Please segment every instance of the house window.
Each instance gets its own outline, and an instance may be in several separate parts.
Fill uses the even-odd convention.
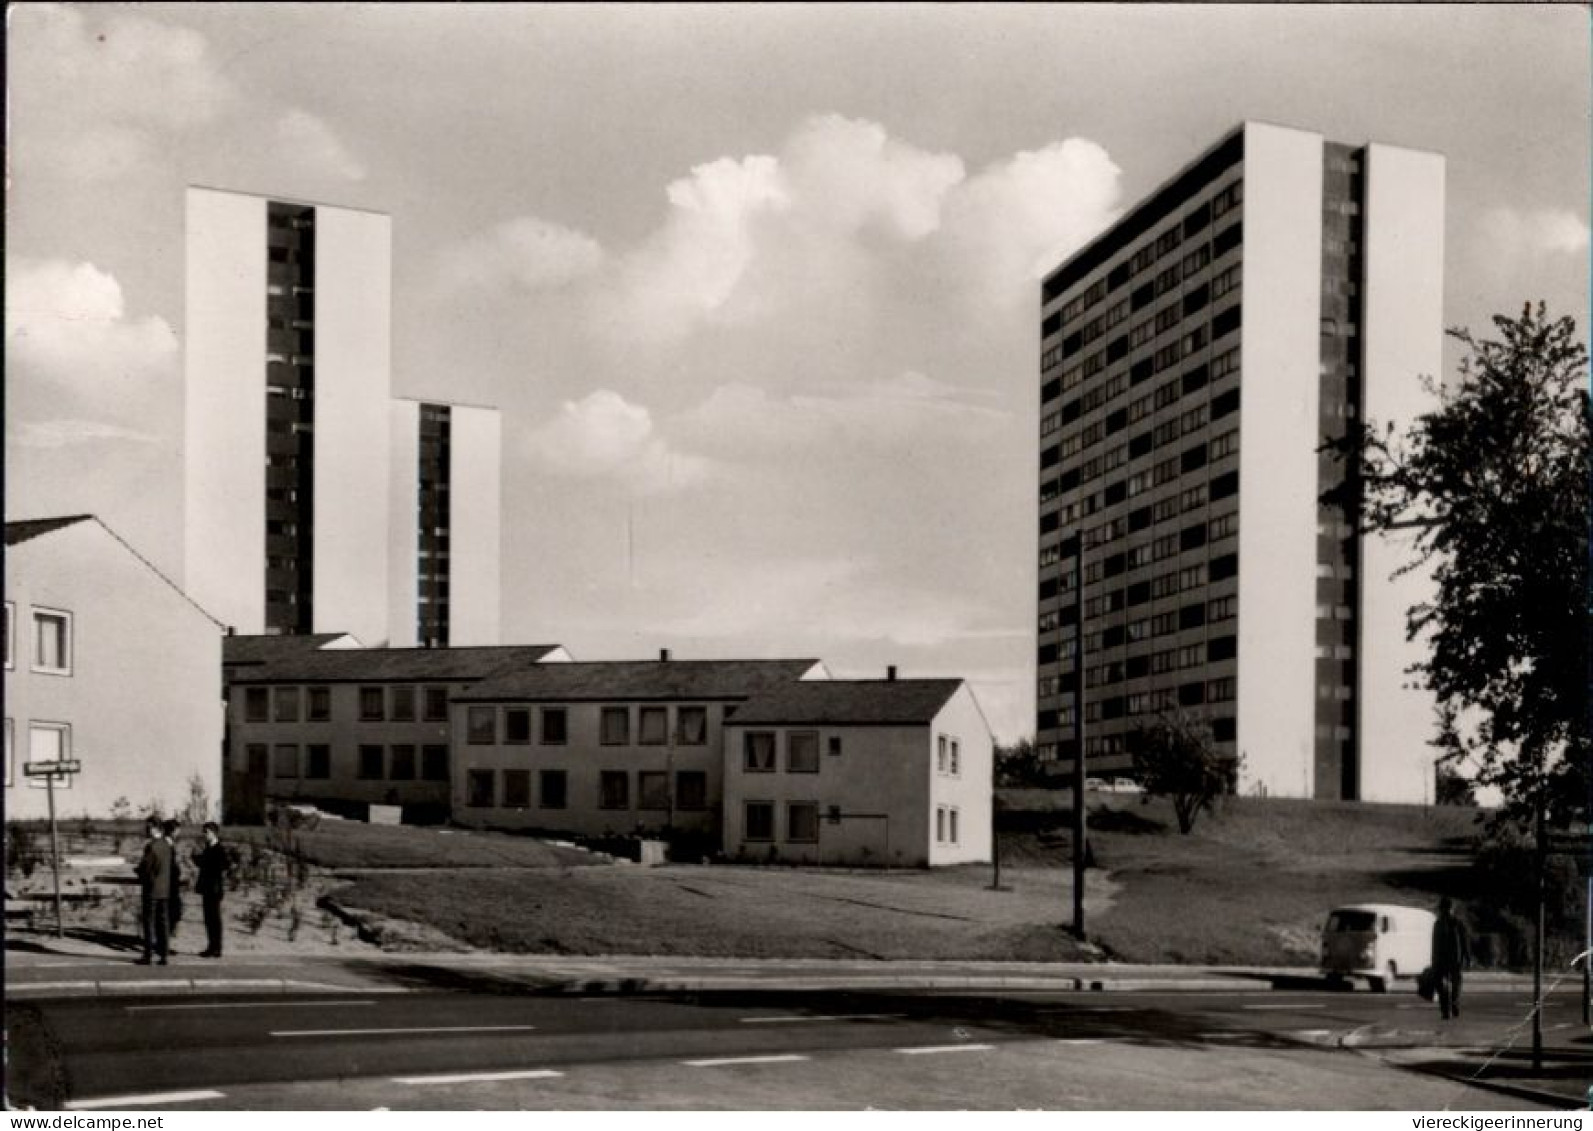
[[[545,745],[564,745],[568,742],[567,727],[567,713],[564,707],[546,707],[541,710],[541,743]]]
[[[304,776],[308,779],[324,780],[330,778],[330,747],[325,744],[313,744],[306,747],[306,763]]]
[[[449,768],[449,748],[445,745],[427,745],[422,747],[422,778],[427,781],[448,781],[450,777]]]
[[[948,742],[946,736],[937,736],[937,771],[943,773],[947,772],[948,764]]]
[[[813,802],[792,802],[787,805],[787,815],[786,838],[789,842],[802,843],[816,843],[818,839],[818,805]]]
[[[36,609],[34,613],[35,642],[34,661],[32,667],[33,671],[51,674],[71,674],[72,654],[72,614],[63,611]]]
[[[247,722],[266,722],[269,718],[269,689],[261,687],[250,687],[245,690],[245,717]]]
[[[307,705],[307,721],[330,721],[331,707],[330,688],[323,686],[313,686],[306,689]]]
[[[407,686],[400,686],[391,688],[391,719],[401,721],[413,721],[415,717],[415,688]]]
[[[707,809],[707,774],[702,771],[687,771],[683,770],[676,773],[676,808],[685,811],[700,811]]]
[[[505,712],[505,743],[525,744],[531,741],[531,711],[527,708],[507,708]]]
[[[414,745],[402,744],[391,747],[391,762],[389,776],[392,781],[411,781],[415,779],[416,765],[416,749]]]
[[[467,727],[467,740],[469,744],[480,745],[488,745],[496,743],[496,708],[491,706],[472,706],[468,708]]]
[[[565,809],[567,802],[567,776],[564,770],[543,770],[540,774],[540,785],[541,807],[547,809]]]
[[[235,765],[235,769],[248,773],[252,776],[262,776],[266,773],[269,757],[269,748],[266,744],[256,743],[251,743],[238,753],[244,759],[242,763]]]
[[[360,780],[381,780],[384,775],[384,748],[379,745],[359,745],[359,753],[358,776]]]
[[[603,745],[625,745],[629,743],[629,707],[603,707],[601,713],[600,740]]]
[[[299,721],[299,689],[295,687],[279,687],[274,690],[274,721],[295,723]]]
[[[625,771],[601,771],[600,776],[600,807],[604,809],[617,809],[621,810],[629,808],[629,774]]]
[[[5,616],[3,628],[4,636],[4,667],[11,670],[14,666],[14,603],[5,601]],[[8,775],[8,785],[10,780]]]
[[[360,717],[362,721],[381,721],[385,718],[384,695],[384,688],[377,686],[366,686],[360,688]]]
[[[947,811],[945,806],[939,806],[936,811],[936,839],[937,843],[945,843],[946,837],[946,823]]]
[[[36,722],[29,725],[29,762],[57,762],[70,759],[72,755],[71,730],[69,724]],[[72,777],[68,776],[64,782],[57,782],[56,788],[70,788]],[[44,787],[44,779],[34,779],[31,784]]]
[[[744,734],[744,770],[748,772],[773,772],[775,768],[775,736],[773,732],[754,731]]]
[[[530,772],[526,770],[504,770],[503,775],[503,806],[507,808],[523,809],[530,807]]]
[[[278,744],[273,747],[272,766],[272,777],[283,779],[299,778],[299,751],[297,746],[292,744]]]
[[[425,721],[448,721],[448,689],[444,687],[427,687],[424,691],[424,713]]]
[[[490,770],[470,770],[467,775],[467,805],[476,808],[489,808],[495,804],[495,773]]]
[[[830,756],[839,756],[842,752],[842,738],[837,735],[829,736],[828,743],[828,752]]]
[[[4,721],[5,786],[9,787],[14,784],[14,720],[8,717]]]
[[[948,822],[948,841],[952,844],[959,844],[959,809],[952,807],[947,810]]]
[[[668,709],[664,707],[641,707],[639,714],[639,744],[644,745],[665,745],[668,737]]]
[[[949,740],[949,773],[955,776],[960,774],[960,744],[957,739],[953,738]]]
[[[707,744],[707,712],[704,706],[684,706],[677,709],[677,726],[679,743],[684,746],[697,746]]]
[[[819,769],[819,744],[817,732],[805,731],[798,731],[787,734],[787,772],[796,773],[816,773]]]
[[[749,801],[744,804],[745,830],[744,839],[748,841],[772,841],[774,834],[774,803],[765,801]]]
[[[646,810],[665,810],[669,808],[668,777],[664,772],[643,771],[638,774],[638,808]]]

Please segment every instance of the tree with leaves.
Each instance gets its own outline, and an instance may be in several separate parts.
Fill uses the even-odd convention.
[[[1199,815],[1218,797],[1234,788],[1235,762],[1218,754],[1209,722],[1201,717],[1180,711],[1158,715],[1154,721],[1140,726],[1130,735],[1129,746],[1133,756],[1135,773],[1147,795],[1165,797],[1172,801],[1180,832],[1186,835],[1191,832]]]
[[[1415,420],[1401,437],[1390,424],[1365,423],[1338,449],[1355,467],[1339,502],[1358,517],[1362,533],[1413,532],[1415,557],[1402,570],[1431,567],[1435,583],[1433,598],[1408,610],[1408,636],[1426,636],[1431,648],[1414,670],[1437,698],[1443,762],[1468,765],[1477,783],[1501,789],[1505,819],[1536,818],[1541,805],[1550,824],[1568,824],[1587,811],[1589,486],[1592,427],[1587,389],[1587,355],[1571,318],[1550,319],[1541,303],[1515,318],[1494,317],[1498,338],[1481,339],[1462,328],[1447,332],[1467,349],[1455,381],[1436,390],[1438,407]]]

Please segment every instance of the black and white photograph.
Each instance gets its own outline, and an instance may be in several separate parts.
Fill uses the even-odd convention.
[[[178,1112],[590,1112],[1083,1113],[1512,1113],[1518,1127],[1576,1127],[1593,1100],[1593,719],[1589,208],[1593,193],[1593,57],[1586,5],[1538,3],[17,3],[6,5],[4,1096],[11,1128],[42,1112],[151,1118]]]

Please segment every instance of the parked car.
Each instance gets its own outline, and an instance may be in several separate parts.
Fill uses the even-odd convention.
[[[1111,792],[1120,793],[1136,794],[1142,792],[1142,787],[1132,779],[1124,777],[1113,778],[1109,787]]]
[[[1416,978],[1431,963],[1431,937],[1435,916],[1433,911],[1391,904],[1356,904],[1338,908],[1331,912],[1324,926],[1321,951],[1321,968],[1330,978],[1365,977],[1372,991],[1386,992],[1398,977]]]
[[[1087,777],[1085,780],[1085,790],[1095,792],[1103,791],[1106,787],[1103,779],[1095,777]]]

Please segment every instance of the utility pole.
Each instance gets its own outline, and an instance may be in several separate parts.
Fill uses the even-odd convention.
[[[1533,978],[1532,1043],[1533,1072],[1541,1072],[1543,1067],[1543,1041],[1542,1032],[1544,947],[1546,932],[1545,875],[1547,862],[1545,777],[1542,759],[1540,755],[1536,779],[1535,850],[1535,936]]]
[[[1073,771],[1073,810],[1072,833],[1073,867],[1073,934],[1082,942],[1085,938],[1084,892],[1087,849],[1087,832],[1085,810],[1085,790],[1086,786],[1084,696],[1085,683],[1084,646],[1084,586],[1082,570],[1083,554],[1082,533],[1076,529],[1073,536],[1074,606],[1074,660],[1073,701],[1075,751]]]
[[[62,900],[60,882],[60,859],[54,787],[58,780],[68,781],[72,775],[80,771],[81,761],[75,758],[65,760],[30,762],[24,764],[24,774],[28,777],[43,777],[46,785],[51,849],[51,859],[56,938],[64,935]]]

